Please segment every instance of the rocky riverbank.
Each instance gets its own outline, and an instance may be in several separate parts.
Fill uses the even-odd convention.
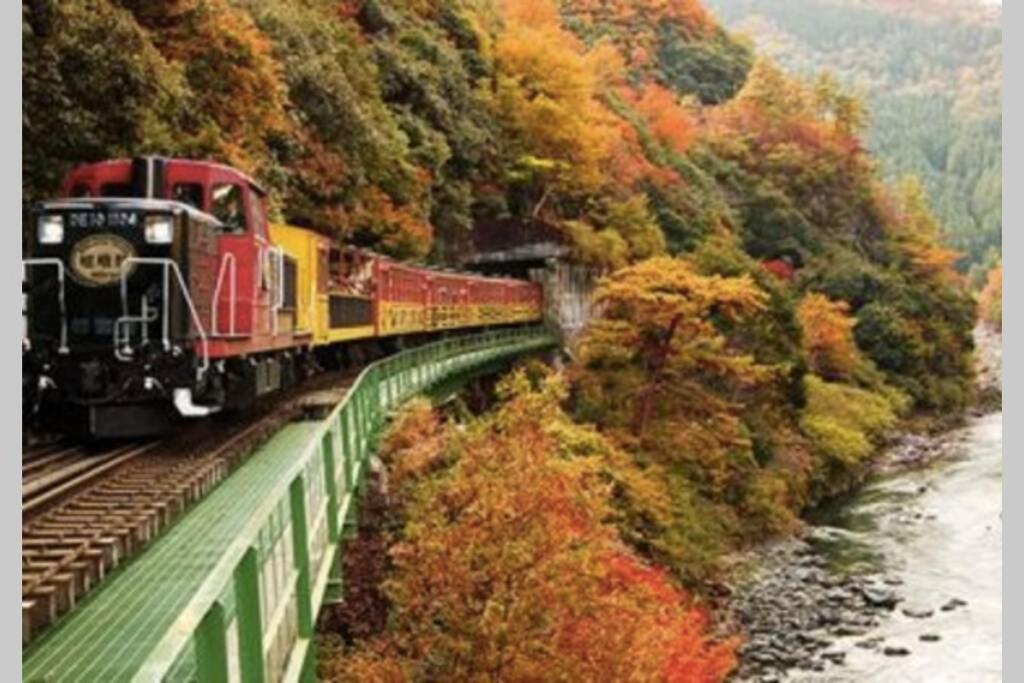
[[[900,590],[904,580],[866,565],[852,566],[838,572],[817,544],[835,540],[836,530],[813,529],[801,537],[777,542],[757,552],[757,571],[736,583],[729,611],[733,628],[745,634],[746,639],[740,650],[740,666],[732,680],[766,683],[788,679],[796,675],[841,670],[851,647],[874,651],[889,658],[911,655],[911,649],[901,643],[887,643],[885,637],[872,633],[884,620],[896,614],[922,622],[918,639],[923,644],[941,643],[942,634],[930,628],[927,621],[938,612],[949,612],[965,607],[968,601],[954,597],[933,605],[909,605]]]
[[[943,633],[936,623],[967,606],[966,596],[947,594],[923,598],[919,591],[905,595],[903,578],[885,558],[873,557],[869,547],[856,541],[865,534],[907,535],[936,525],[936,491],[929,490],[937,484],[926,477],[900,477],[899,471],[925,471],[934,463],[938,468],[943,459],[970,451],[975,434],[970,428],[942,432],[906,434],[898,438],[875,462],[875,474],[895,483],[884,492],[887,504],[869,505],[871,520],[859,534],[841,526],[810,525],[796,537],[775,541],[735,559],[728,586],[722,592],[728,594],[721,630],[744,634],[739,667],[731,680],[764,682],[788,680],[821,681],[861,680],[844,673],[847,661],[859,652],[870,651],[880,658],[901,658],[943,646]],[[999,336],[986,330],[978,330],[978,401],[975,416],[999,410],[1001,349]],[[891,643],[878,627],[901,619],[901,637]]]

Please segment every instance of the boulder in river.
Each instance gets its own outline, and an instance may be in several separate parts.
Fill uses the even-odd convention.
[[[866,604],[873,607],[882,607],[891,610],[902,600],[894,591],[870,587],[860,588],[861,594]]]
[[[903,614],[911,618],[920,619],[928,618],[934,615],[934,610],[928,609],[921,609],[905,608],[902,610]]]
[[[883,654],[887,656],[905,656],[910,654],[910,650],[908,648],[900,646],[888,646],[883,649]]]
[[[930,633],[920,635],[919,640],[926,642],[937,642],[941,639],[941,635]]]
[[[951,611],[959,607],[966,606],[967,602],[958,598],[952,598],[952,599],[943,605],[942,604],[941,610],[945,612]]]
[[[855,643],[855,646],[862,649],[868,649],[873,650],[877,648],[882,641],[884,641],[884,637],[879,636],[866,639],[862,641]]]

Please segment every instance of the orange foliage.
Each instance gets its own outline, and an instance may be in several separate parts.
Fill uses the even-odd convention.
[[[899,186],[899,199],[894,222],[887,227],[910,266],[920,275],[944,284],[963,285],[965,280],[954,268],[954,264],[964,255],[939,245],[940,227],[928,205],[923,188],[917,178],[911,176],[903,179]]]
[[[269,162],[266,141],[268,137],[288,130],[291,124],[285,108],[287,94],[281,65],[274,58],[270,41],[257,27],[248,13],[225,0],[181,1],[165,4],[153,3],[140,12],[143,21],[163,29],[154,33],[158,47],[168,59],[181,63],[193,91],[199,95],[197,116],[209,116],[220,130],[221,152],[225,161],[252,173],[259,173],[261,164]]]
[[[681,105],[677,95],[656,83],[649,83],[641,89],[638,97],[634,98],[632,104],[642,116],[652,134],[660,141],[679,154],[686,153],[694,137],[694,122],[692,114]]]
[[[376,236],[381,246],[399,258],[422,257],[428,253],[433,239],[433,228],[426,217],[419,214],[416,205],[396,205],[386,193],[373,186],[362,193],[360,205],[352,214],[352,230],[364,230]]]
[[[683,259],[652,258],[616,272],[599,284],[594,296],[600,315],[590,323],[580,342],[580,363],[576,370],[579,409],[583,414],[599,416],[604,430],[624,448],[651,456],[657,463],[687,475],[708,497],[721,498],[743,491],[751,471],[750,462],[735,454],[749,452],[752,441],[740,421],[744,402],[774,382],[778,368],[760,363],[752,356],[737,349],[722,330],[747,320],[765,309],[767,297],[750,277],[703,276]]]
[[[565,454],[564,431],[578,430],[558,408],[566,390],[557,379],[548,379],[540,390],[531,389],[524,373],[516,373],[500,389],[509,400],[495,413],[476,422],[463,434],[448,430],[446,448],[455,455],[452,469],[422,481],[406,516],[410,521],[392,554],[395,572],[386,589],[393,605],[390,631],[333,663],[344,670],[320,672],[342,680],[654,680],[718,682],[733,668],[735,642],[713,643],[707,633],[708,618],[663,572],[644,566],[625,549],[606,520],[611,512],[608,486],[600,475],[599,456]]]
[[[860,362],[860,358],[853,336],[854,318],[849,315],[849,305],[842,301],[832,301],[820,294],[810,293],[803,298],[798,307],[798,318],[803,330],[803,345],[811,370],[816,374],[829,380],[848,378]]]
[[[658,67],[657,55],[662,46],[666,32],[680,34],[688,39],[701,40],[712,36],[716,25],[714,19],[698,0],[560,0],[563,13],[586,32],[609,37],[633,76],[642,75],[648,78],[656,76]]]
[[[979,297],[979,314],[982,321],[990,325],[997,331],[1002,331],[1002,268],[1001,263],[988,272],[986,284]]]
[[[388,479],[389,487],[400,493],[413,482],[438,466],[443,459],[443,432],[440,419],[433,409],[429,399],[415,399],[406,406],[380,443],[379,453],[387,464],[389,475]]]

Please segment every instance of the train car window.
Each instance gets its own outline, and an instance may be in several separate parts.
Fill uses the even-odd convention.
[[[203,210],[203,188],[202,184],[196,183],[178,183],[173,186],[173,200],[187,204],[199,210]]]
[[[223,224],[225,234],[244,234],[246,230],[246,224],[241,186],[236,184],[215,184],[212,189],[211,196],[211,213]]]
[[[340,250],[332,248],[329,253],[329,278],[332,283],[339,283],[342,279],[341,256]]]
[[[91,196],[91,191],[88,185],[80,183],[73,186],[71,193],[71,197],[78,198]]]
[[[133,196],[132,185],[125,183],[105,183],[101,185],[100,192],[101,196],[106,197],[116,197],[120,198]]]

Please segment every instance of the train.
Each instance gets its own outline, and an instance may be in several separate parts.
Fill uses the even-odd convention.
[[[103,161],[74,168],[63,181],[62,198],[38,203],[29,211],[23,258],[26,329],[23,345],[23,399],[33,415],[54,416],[60,429],[96,439],[149,437],[165,433],[181,420],[246,409],[261,397],[290,386],[322,368],[362,362],[369,357],[432,337],[467,330],[534,323],[542,319],[543,291],[537,282],[432,268],[400,261],[338,241],[316,230],[269,221],[267,191],[245,172],[217,162],[152,156]]]

